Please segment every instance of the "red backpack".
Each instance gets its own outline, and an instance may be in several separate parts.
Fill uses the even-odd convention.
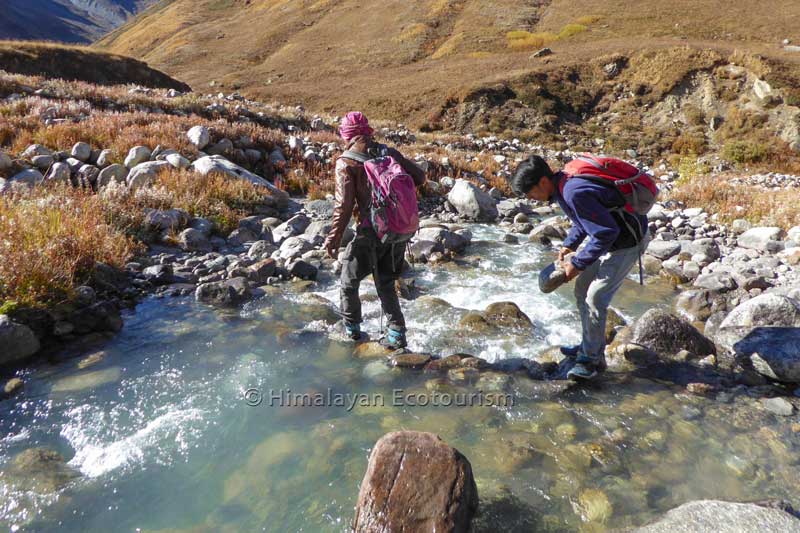
[[[653,177],[635,166],[619,159],[602,156],[596,156],[589,153],[583,153],[565,165],[563,171],[568,179],[577,177],[615,188],[621,195],[625,202],[624,209],[629,212],[645,216],[653,207],[657,199],[659,191]],[[561,181],[562,192],[566,180]]]

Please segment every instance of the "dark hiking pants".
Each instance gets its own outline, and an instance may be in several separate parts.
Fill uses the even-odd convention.
[[[341,270],[341,315],[348,324],[358,324],[362,322],[361,302],[359,295],[360,282],[369,275],[374,273],[373,277],[382,308],[388,319],[388,325],[395,329],[405,331],[405,322],[394,283],[400,276],[404,261],[405,247],[403,243],[385,244],[379,243],[372,228],[359,228],[355,237],[346,248]]]

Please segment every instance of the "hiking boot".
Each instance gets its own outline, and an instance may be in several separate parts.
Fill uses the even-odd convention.
[[[578,380],[591,380],[604,371],[606,366],[604,358],[598,359],[592,358],[582,354],[577,357],[575,366],[568,371],[567,376],[569,379]]]
[[[575,358],[579,355],[582,345],[578,344],[579,345],[561,346],[560,349],[561,353],[565,356],[571,358]]]
[[[357,341],[361,339],[361,335],[360,324],[351,324],[345,323],[344,325],[345,329],[345,333],[348,338],[352,340]]]
[[[380,340],[380,344],[385,347],[394,350],[404,348],[407,346],[407,342],[405,334],[406,332],[389,327],[386,331],[386,335]]]
[[[567,378],[577,381],[584,380],[590,380],[596,377],[599,373],[592,364],[575,363],[577,364],[567,372]]]

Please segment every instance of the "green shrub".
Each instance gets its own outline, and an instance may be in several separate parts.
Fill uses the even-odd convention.
[[[10,314],[18,308],[18,302],[11,300],[7,300],[0,305],[0,315],[6,315]]]
[[[752,141],[741,140],[739,141],[733,141],[726,143],[723,147],[721,155],[725,159],[729,161],[741,164],[758,162],[764,160],[767,156],[769,152],[769,148],[766,144]]]

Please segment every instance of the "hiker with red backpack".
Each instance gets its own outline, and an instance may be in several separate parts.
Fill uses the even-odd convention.
[[[365,116],[359,112],[351,112],[342,119],[339,132],[347,144],[346,150],[335,163],[335,206],[331,229],[323,246],[331,258],[337,258],[343,235],[353,214],[356,221],[356,236],[347,246],[342,261],[340,299],[340,312],[344,321],[346,335],[353,340],[360,340],[362,318],[359,291],[360,282],[372,273],[383,311],[388,318],[388,327],[380,343],[395,350],[406,346],[405,323],[395,286],[403,268],[406,243],[418,229],[419,221],[416,188],[425,183],[425,172],[394,149],[378,143],[373,138],[374,132]]]
[[[655,203],[658,191],[653,178],[636,167],[618,159],[583,154],[555,173],[541,156],[532,156],[519,165],[510,181],[512,189],[516,194],[540,201],[556,201],[571,221],[572,226],[558,254],[558,261],[562,262],[567,281],[576,280],[574,291],[582,326],[582,341],[580,345],[561,347],[562,354],[576,360],[567,377],[578,380],[593,378],[606,368],[604,351],[606,344],[605,334],[607,311],[614,295],[638,260],[641,277],[641,256],[649,242],[647,213]],[[576,252],[568,261],[564,259]]]

